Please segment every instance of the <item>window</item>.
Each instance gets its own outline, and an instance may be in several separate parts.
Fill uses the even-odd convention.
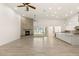
[[[55,28],[55,32],[61,32],[61,26],[55,26],[54,30]]]
[[[34,34],[44,34],[45,30],[45,28],[43,27],[38,26],[34,28]]]

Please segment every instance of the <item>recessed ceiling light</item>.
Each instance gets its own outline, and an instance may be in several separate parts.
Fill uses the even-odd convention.
[[[79,7],[76,8],[79,9]]]
[[[68,14],[65,14],[65,16],[68,16]]]
[[[46,16],[48,16],[47,14]]]
[[[52,8],[49,8],[50,11]]]
[[[55,11],[54,13],[56,14],[58,12]]]
[[[56,9],[61,10],[62,7],[59,7]]]
[[[25,16],[25,14],[21,15],[24,16]]]
[[[74,11],[70,11],[71,15],[73,12]]]

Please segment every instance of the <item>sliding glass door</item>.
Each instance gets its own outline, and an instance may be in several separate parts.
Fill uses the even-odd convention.
[[[34,29],[34,36],[44,36],[45,34],[45,27],[37,26],[35,26]]]

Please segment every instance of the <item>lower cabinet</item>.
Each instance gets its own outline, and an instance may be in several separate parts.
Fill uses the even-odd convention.
[[[79,45],[79,35],[70,34],[66,33],[56,33],[56,37],[72,45]]]

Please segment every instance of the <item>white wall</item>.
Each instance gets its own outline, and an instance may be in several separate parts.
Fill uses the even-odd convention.
[[[79,26],[78,18],[78,14],[75,15],[71,17],[72,18],[67,19],[66,24],[66,30],[74,30],[75,25],[76,26]]]
[[[8,43],[12,41],[20,38],[20,16],[16,14],[13,10],[2,4],[0,4],[0,45],[2,45]]]

